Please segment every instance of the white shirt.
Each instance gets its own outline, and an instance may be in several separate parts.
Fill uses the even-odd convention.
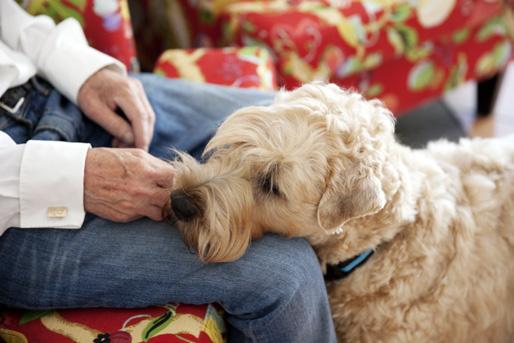
[[[58,142],[30,141],[26,144],[17,145],[4,133],[0,131],[0,235],[9,227],[25,227],[81,228],[85,214],[83,203],[83,182],[85,159],[90,144]],[[25,12],[12,0],[0,0],[0,96],[9,88],[23,84],[37,73],[45,78],[64,95],[76,104],[80,87],[92,74],[104,67],[110,67],[125,74],[124,66],[118,61],[88,46],[87,41],[79,24],[74,18],[67,19],[57,25],[47,16],[32,17]]]

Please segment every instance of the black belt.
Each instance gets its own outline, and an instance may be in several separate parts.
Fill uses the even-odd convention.
[[[14,114],[18,112],[24,103],[31,88],[30,83],[28,82],[23,85],[11,88],[6,91],[0,98],[0,110],[6,111],[10,114]]]
[[[9,89],[0,97],[0,114],[3,110],[9,114],[14,114],[18,112],[26,101],[29,94],[33,89],[36,89],[42,93],[46,95],[50,92],[51,86],[44,80],[38,77],[32,77],[30,80],[23,84]]]

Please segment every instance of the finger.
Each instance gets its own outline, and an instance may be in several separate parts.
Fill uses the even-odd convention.
[[[134,137],[134,146],[148,151],[150,130],[147,118],[149,115],[138,97],[128,93],[116,99],[116,102],[121,108],[129,120],[131,124]]]
[[[141,102],[145,108],[146,109],[147,117],[147,125],[148,129],[147,134],[147,139],[148,149],[150,145],[153,137],[153,136],[155,124],[155,114],[143,90],[142,90],[140,94],[140,98]]]
[[[130,124],[115,113],[108,107],[104,103],[98,102],[94,109],[90,118],[112,135],[119,140],[124,143],[133,146],[134,142],[134,138]]]
[[[150,142],[151,142],[153,135],[155,125],[156,117],[155,113],[148,99],[145,91],[141,83],[138,83],[140,90],[140,97],[142,102],[150,116],[149,118],[150,134],[149,138]]]
[[[155,119],[155,114],[151,105],[147,97],[146,92],[142,84],[139,80],[135,79],[133,79],[134,83],[133,83],[137,89],[137,92],[143,105],[151,116],[150,115],[150,119]]]

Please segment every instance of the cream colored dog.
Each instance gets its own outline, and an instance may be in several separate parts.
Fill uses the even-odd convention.
[[[339,340],[348,342],[514,342],[514,138],[483,140],[463,140],[458,144],[442,141],[430,144],[426,150],[413,150],[397,143],[393,135],[394,121],[389,111],[377,101],[365,101],[360,95],[344,91],[334,85],[308,84],[294,91],[280,93],[270,107],[245,107],[230,116],[221,126],[206,148],[207,162],[201,165],[185,154],[175,164],[178,169],[176,189],[172,195],[171,217],[175,217],[185,241],[204,261],[230,261],[241,257],[252,240],[269,231],[289,236],[305,236],[316,249],[322,268],[343,261],[371,248],[376,252],[367,262],[345,279],[327,283]]]

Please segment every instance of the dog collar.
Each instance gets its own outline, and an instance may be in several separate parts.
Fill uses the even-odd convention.
[[[358,255],[357,255],[352,258],[335,265],[328,265],[327,270],[325,276],[325,280],[329,281],[341,279],[346,277],[365,262],[369,259],[374,252],[373,248],[365,251]]]

